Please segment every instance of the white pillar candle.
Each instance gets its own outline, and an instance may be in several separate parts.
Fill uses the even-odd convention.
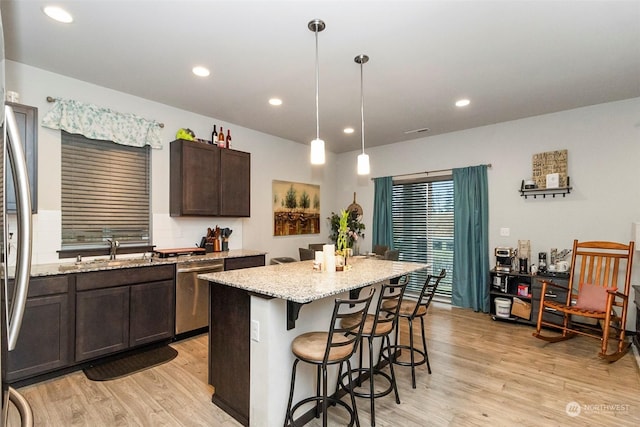
[[[335,265],[336,267],[335,258],[335,245],[331,244],[326,244],[328,245],[323,245],[323,253],[324,257],[323,266],[323,271],[335,271]]]

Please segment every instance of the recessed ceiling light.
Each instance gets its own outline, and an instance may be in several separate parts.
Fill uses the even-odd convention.
[[[343,130],[343,132],[346,134],[350,134],[354,133],[354,129],[352,127],[348,127]]]
[[[206,77],[210,75],[210,71],[206,68],[201,66],[197,66],[193,68],[192,71],[195,75],[202,77]]]
[[[46,6],[43,10],[46,15],[55,20],[62,23],[69,23],[73,22],[73,18],[70,13],[59,7],[55,6]]]
[[[270,99],[269,100],[269,104],[273,106],[278,106],[282,105],[283,101],[281,99],[277,98],[272,98]]]
[[[470,104],[470,100],[468,99],[461,99],[457,101],[456,101],[455,105],[458,107],[464,107],[469,105]]]

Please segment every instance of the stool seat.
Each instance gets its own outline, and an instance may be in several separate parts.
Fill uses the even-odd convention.
[[[307,361],[312,361],[321,362],[325,356],[326,349],[329,336],[328,332],[307,332],[295,338],[291,345],[291,349],[295,356]],[[345,345],[331,347],[327,361],[330,362],[343,359],[353,353],[356,344],[353,340],[341,335],[335,335],[333,341],[336,344],[345,343]],[[353,325],[357,326],[360,320],[356,318]]]
[[[417,301],[407,300],[403,300],[401,303],[398,315],[404,317],[413,316],[416,309]],[[397,300],[390,300],[383,303],[382,309],[387,312],[392,311],[396,308],[397,304]],[[423,316],[427,314],[427,309],[424,305],[420,305],[415,313],[415,316]]]
[[[385,335],[392,331],[394,326],[392,322],[375,322],[376,316],[372,314],[368,314],[365,319],[362,334],[366,336],[371,336],[376,337]],[[359,319],[352,316],[346,317],[341,321],[341,326],[346,329],[350,329],[354,327],[358,323]],[[373,331],[374,325],[375,323],[375,331]]]

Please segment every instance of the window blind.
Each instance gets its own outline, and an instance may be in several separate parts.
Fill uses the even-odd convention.
[[[143,148],[118,145],[108,141],[93,140],[77,134],[72,134],[62,131],[62,245],[63,249],[96,247],[103,246],[107,239],[114,238],[122,244],[149,244],[150,232],[150,155],[148,146]]]
[[[394,182],[392,198],[393,230],[394,248],[400,251],[400,260],[427,263],[431,266],[428,270],[412,273],[408,287],[408,291],[414,293],[420,292],[428,274],[439,274],[443,267],[447,272],[446,278],[441,281],[437,291],[438,296],[451,297],[452,282],[454,221],[453,198],[453,181],[451,176],[443,176],[434,178],[404,182],[400,181]]]

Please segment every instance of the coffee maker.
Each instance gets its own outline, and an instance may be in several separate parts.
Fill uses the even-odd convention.
[[[506,247],[495,247],[496,266],[494,270],[504,272],[511,272],[513,267],[515,255],[516,251],[512,248]]]
[[[538,257],[538,271],[542,273],[546,272],[547,268],[547,253],[545,252],[539,252]]]

